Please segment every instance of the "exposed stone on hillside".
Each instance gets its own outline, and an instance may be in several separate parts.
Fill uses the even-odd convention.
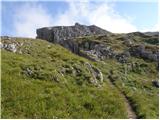
[[[103,83],[103,75],[99,69],[91,65],[90,63],[86,62],[85,64],[87,67],[89,71],[92,75],[92,78],[88,81],[97,86],[98,86],[102,85],[100,84]]]
[[[40,67],[42,66],[29,65],[31,66],[22,66],[22,74],[23,74],[31,78],[42,80],[49,80],[55,82],[53,81],[58,82],[64,82],[65,78],[64,80],[63,73],[62,75],[59,71],[55,70],[51,72],[47,72],[47,73]]]
[[[117,62],[118,61],[121,63],[126,63],[127,62],[129,57],[130,57],[130,53],[127,51],[116,55]]]
[[[86,68],[87,69],[87,73],[86,75],[82,69],[82,68],[83,67],[78,64],[73,64],[72,66],[66,65],[63,66],[60,71],[63,75],[67,75],[68,74],[77,78],[76,79],[78,85],[82,85],[82,81],[79,81],[82,76],[86,79],[83,80],[85,80],[93,85],[100,87],[103,82],[103,76],[102,72],[98,68],[87,62],[84,62],[84,64],[83,68]]]
[[[79,54],[79,47],[78,42],[77,44],[74,40],[68,39],[70,40],[60,41],[59,44],[68,49],[74,53]]]
[[[61,41],[62,41],[78,37],[82,36],[97,35],[102,34],[106,34],[111,33],[98,27],[94,25],[89,26],[78,24],[80,23],[77,23],[73,26],[60,26],[50,27],[46,27],[38,29],[37,29],[36,33],[37,31],[37,38],[43,39],[47,40],[51,42],[58,43]]]
[[[81,24],[77,23],[73,26],[64,26],[46,27],[38,29],[37,30],[37,38],[45,39],[46,40],[55,43],[57,43],[68,49],[74,53],[89,59],[92,60],[97,61],[112,58],[110,59],[115,59],[121,63],[125,63],[127,62],[130,55],[135,57],[139,57],[145,59],[147,59],[153,61],[158,61],[158,47],[157,50],[147,50],[145,47],[147,45],[157,45],[159,44],[158,37],[159,37],[158,32],[149,32],[143,33],[139,32],[135,32],[124,34],[114,34],[100,28],[94,25],[89,26],[83,25],[79,25]],[[114,43],[115,41],[113,40],[117,40],[122,41],[122,43],[124,48],[117,53],[113,48],[114,47],[111,46],[116,44],[119,49],[122,46],[118,46],[118,44]],[[144,48],[141,48],[142,43],[143,45],[144,43]],[[83,39],[77,40],[77,38],[85,38]],[[94,37],[95,35],[98,37]]]
[[[97,61],[101,60],[110,59],[115,59],[120,62],[122,63],[126,63],[129,57],[130,57],[130,53],[127,51],[122,52],[124,53],[117,53],[110,47],[112,46],[102,44],[102,43],[97,42],[93,41],[83,41],[82,43],[78,45],[80,50],[79,52],[79,56],[80,55],[91,60]]]
[[[159,36],[159,32],[146,32],[143,34],[150,36]]]
[[[126,34],[128,37],[132,38],[136,36],[140,36],[146,38],[144,37],[148,37],[148,35],[140,32],[134,32]]]
[[[85,49],[83,50],[82,48],[83,52],[81,51],[80,55],[82,56],[86,56],[85,55],[89,57],[90,59],[94,59],[95,61],[107,59],[105,58],[114,58],[116,54],[114,53],[112,49],[108,46],[108,47],[101,44],[95,44],[94,48],[93,46],[92,49]]]
[[[0,46],[1,49],[4,49],[8,51],[16,53],[17,52],[21,53],[20,52],[19,47],[20,47],[24,44],[22,43],[18,43],[15,39],[15,38],[10,37],[6,36],[3,36],[0,38],[4,41],[1,41]]]
[[[94,35],[102,35],[111,34],[111,33],[98,27],[94,25],[89,26],[83,25],[79,25],[81,24],[77,23],[73,26],[64,26],[48,27],[37,29],[37,38],[39,38],[47,40],[51,42],[57,43],[77,54],[89,58],[87,59],[95,60],[114,57],[112,56],[113,53],[111,49],[95,42],[87,42],[85,41],[81,43],[76,42],[74,39],[74,38],[78,37]]]
[[[136,46],[131,47],[129,51],[131,54],[132,55],[138,57],[142,57],[140,58],[147,59],[153,61],[157,61],[158,63],[159,59],[159,56],[158,47],[156,51],[151,49],[149,50],[148,51],[144,45],[138,45]]]

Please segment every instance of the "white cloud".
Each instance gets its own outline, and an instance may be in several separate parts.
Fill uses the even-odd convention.
[[[153,26],[149,28],[145,28],[140,31],[143,32],[152,32],[159,31],[159,24],[158,23]]]
[[[69,7],[64,13],[57,13],[57,15],[51,16],[51,14],[47,12],[45,8],[43,8],[41,4],[34,4],[30,3],[22,5],[19,9],[18,8],[14,17],[15,36],[31,37],[35,37],[36,35],[36,29],[41,27],[59,25],[72,25],[76,22],[89,25],[94,24],[107,30],[113,32],[119,32],[117,33],[128,32],[137,31],[137,29],[131,22],[131,20],[126,17],[122,16],[114,10],[113,6],[114,5],[107,2],[100,2],[92,3],[88,0],[84,0],[83,2],[76,2],[72,0],[66,0],[67,3],[68,1]],[[51,3],[55,4],[52,2],[51,2]]]
[[[112,32],[116,32],[120,33],[123,32],[128,32],[137,31],[137,29],[131,22],[131,20],[126,17],[120,15],[113,9],[113,5],[107,2],[99,2],[95,3],[97,4],[89,2],[89,0],[86,0],[82,2],[73,2],[73,0],[66,0],[69,4],[69,9],[64,13],[59,15],[58,19],[55,23],[58,25],[71,25],[75,23],[75,22],[79,22],[85,24],[94,24],[96,25]]]
[[[36,29],[40,27],[48,26],[52,25],[52,17],[44,10],[46,9],[43,9],[41,5],[38,5],[30,3],[28,4],[26,4],[22,6],[18,9],[17,10],[15,15],[14,16],[14,22],[15,34],[16,36],[25,37],[35,37],[36,35]]]
[[[135,26],[131,23],[130,18],[129,20],[127,16],[126,18],[122,16],[121,16],[117,13],[107,4],[102,4],[104,5],[101,5],[90,14],[90,23],[95,24],[103,28],[112,32],[122,33],[123,31],[124,33],[129,32],[135,31],[137,30]]]

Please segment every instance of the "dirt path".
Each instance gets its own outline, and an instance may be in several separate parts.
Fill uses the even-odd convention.
[[[124,100],[126,109],[128,115],[128,119],[136,119],[137,117],[137,115],[136,115],[130,102],[124,93],[119,90],[119,91],[121,95]],[[112,86],[118,89],[114,84],[115,83],[113,83],[110,81],[109,81]]]
[[[128,119],[136,119],[137,117],[137,115],[135,113],[131,104],[127,98],[122,92],[121,95],[123,98],[125,102],[126,109],[128,114]]]

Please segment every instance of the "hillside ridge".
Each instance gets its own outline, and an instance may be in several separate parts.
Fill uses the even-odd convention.
[[[139,42],[138,40],[142,39],[144,43],[148,44],[150,42],[157,44],[158,42],[159,33],[157,32],[145,32],[143,33],[139,32],[135,32],[123,34],[115,34],[98,27],[94,25],[89,26],[78,24],[80,23],[75,23],[75,25],[73,26],[64,26],[46,27],[38,29],[37,30],[37,38],[43,39],[53,43],[57,43],[68,49],[74,53],[94,61],[106,59],[104,58],[114,58],[118,60],[116,61],[122,62],[122,63],[127,61],[127,60],[130,55],[145,58],[143,59],[148,59],[152,61],[159,61],[159,54],[157,50],[155,51],[150,50],[146,49],[145,45],[140,43]],[[115,50],[108,45],[107,44],[107,43],[118,42],[113,40],[118,40],[123,42],[122,46],[124,46],[124,48],[123,52],[119,53],[115,52]],[[102,41],[104,37],[104,40],[107,39],[108,41]],[[84,40],[80,38],[84,38],[82,37],[87,38]],[[93,36],[98,36],[96,37],[91,37]]]
[[[57,26],[55,30],[59,29],[56,33],[57,36],[62,35],[64,39],[59,39],[62,37],[58,37],[58,42],[54,37],[53,30],[56,27],[52,27],[50,32],[43,35],[51,39],[38,38],[40,39],[23,38],[4,36],[1,37],[1,44],[0,44],[2,60],[2,78],[1,82],[2,86],[2,118],[65,118],[69,119],[74,118],[95,119],[100,118],[111,119],[116,118],[121,119],[125,119],[129,118],[133,119],[138,118],[158,118],[159,114],[159,97],[158,99],[159,91],[159,44],[159,37],[158,33],[149,33],[151,32],[143,33],[137,32],[122,34],[109,33],[108,31],[103,34],[96,33],[88,35],[84,34],[85,30],[81,30],[82,34],[74,35],[75,31],[70,29],[75,26],[70,26],[68,31],[67,25],[62,31],[61,26]],[[88,26],[76,24],[76,26],[84,28]],[[71,32],[72,37],[68,36],[69,34],[70,36],[69,30]],[[68,34],[63,34],[65,30]],[[47,36],[51,33],[51,36]]]

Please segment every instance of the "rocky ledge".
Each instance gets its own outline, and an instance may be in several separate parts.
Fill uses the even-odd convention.
[[[125,34],[114,34],[110,32],[100,28],[94,25],[88,26],[77,23],[73,26],[64,26],[46,27],[38,29],[37,30],[37,38],[43,39],[54,43],[57,43],[68,49],[74,53],[94,61],[105,60],[103,59],[113,58],[122,63],[126,63],[128,59],[130,56],[139,57],[153,61],[154,61],[158,62],[159,58],[157,45],[159,44],[158,39],[159,37],[158,32],[145,32],[147,33],[136,32]],[[125,48],[122,51],[117,53],[110,44],[110,43],[117,42],[114,40],[118,40],[122,42],[124,44],[119,44],[119,47],[122,46]],[[97,40],[93,37],[89,37],[91,36],[99,36],[98,40]],[[148,44],[150,48],[155,48],[156,45],[156,50],[154,49],[149,49],[148,51]],[[84,37],[85,39],[78,40],[79,38],[83,38]],[[102,40],[100,39],[104,39],[104,41]]]
[[[98,27],[94,25],[89,26],[78,24],[80,23],[75,23],[75,25],[73,26],[60,26],[50,27],[46,27],[38,29],[37,29],[36,33],[37,31],[37,38],[43,39],[56,43],[58,43],[62,41],[78,37],[82,36],[97,35],[102,34],[106,34],[111,33]]]

